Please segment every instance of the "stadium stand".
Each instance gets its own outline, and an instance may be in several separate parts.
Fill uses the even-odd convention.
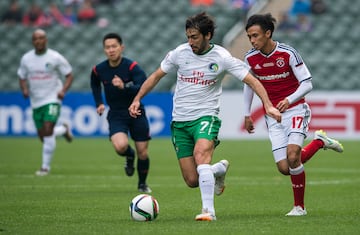
[[[96,24],[78,24],[68,28],[58,25],[54,25],[47,28],[50,47],[59,51],[68,58],[74,69],[75,78],[72,90],[89,91],[89,75],[92,66],[104,59],[101,39],[104,34],[113,31],[120,33],[124,39],[126,48],[124,56],[137,60],[148,74],[155,70],[167,51],[186,41],[184,30],[184,22],[187,16],[206,10],[216,18],[217,26],[214,42],[222,44],[223,38],[233,25],[245,17],[238,10],[225,5],[217,4],[209,8],[191,7],[188,0],[171,1],[167,0],[159,0],[155,1],[143,0],[136,1],[135,5],[133,0],[120,0],[114,6],[102,5],[96,5],[97,17],[108,23],[106,27]],[[276,31],[274,38],[294,46],[302,54],[314,76],[314,85],[317,90],[329,90],[334,89],[347,90],[360,89],[360,81],[355,74],[359,74],[360,70],[359,64],[360,51],[356,49],[357,41],[360,37],[360,26],[355,22],[359,22],[360,1],[352,1],[351,5],[347,1],[327,0],[327,13],[312,16],[313,30],[306,33],[297,32],[291,33]],[[21,55],[31,48],[31,34],[34,28],[24,27],[20,25],[12,26],[0,25],[0,33],[2,37],[0,45],[0,66],[2,71],[0,79],[0,91],[18,90],[18,84],[16,72]],[[170,79],[162,79],[156,90],[161,91],[167,91],[172,88],[175,78],[174,74],[169,74]],[[35,1],[45,9],[50,1],[42,0]],[[18,0],[24,10],[29,6],[29,2],[25,0]],[[0,9],[6,9],[8,1],[0,1]],[[60,5],[63,0],[55,0]],[[237,86],[228,86],[229,89]]]
[[[186,41],[184,30],[184,23],[187,16],[195,14],[205,9],[216,18],[218,28],[213,42],[220,43],[223,36],[237,20],[243,16],[237,10],[226,5],[216,4],[212,8],[192,7],[187,0],[175,1],[162,0],[152,1],[144,0],[136,1],[135,6],[133,0],[121,0],[115,6],[101,5],[96,5],[98,19],[106,20],[109,24],[105,27],[101,27],[97,24],[78,24],[68,28],[58,25],[54,25],[46,28],[49,40],[49,46],[62,53],[69,61],[73,65],[75,78],[72,90],[89,90],[89,76],[92,66],[105,59],[102,49],[102,36],[107,33],[113,31],[120,33],[124,40],[126,48],[124,55],[138,61],[148,74],[155,70],[168,50],[173,48],[179,44]],[[0,51],[3,56],[0,60],[2,71],[0,90],[18,90],[16,71],[22,54],[32,48],[31,41],[31,34],[34,29],[21,26],[9,27],[1,25],[0,32],[3,36]],[[157,90],[171,90],[175,77],[170,73],[171,79],[162,79],[162,83],[157,86]],[[24,10],[29,4],[26,0],[18,0]],[[42,0],[36,2],[46,10],[47,1]],[[1,9],[6,9],[6,1],[1,1],[0,5]],[[60,0],[56,3],[61,4]]]
[[[313,85],[316,90],[356,90],[360,89],[360,80],[357,76],[360,72],[360,67],[356,65],[360,62],[360,52],[357,48],[357,42],[360,37],[360,30],[359,21],[360,1],[355,1],[351,2],[332,0],[325,1],[327,8],[325,13],[317,15],[311,15],[311,20],[314,28],[309,32],[304,33],[300,32],[293,32],[291,33],[278,31],[274,34],[274,38],[293,46],[299,51],[306,62],[313,76]]]

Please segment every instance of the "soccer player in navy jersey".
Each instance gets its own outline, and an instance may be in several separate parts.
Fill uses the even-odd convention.
[[[312,76],[298,52],[290,46],[273,40],[272,36],[274,29],[275,19],[269,14],[263,15],[254,15],[249,18],[246,25],[246,29],[249,40],[253,47],[245,56],[245,60],[250,66],[253,73],[263,85],[267,92],[272,103],[282,114],[281,124],[267,114],[265,118],[271,142],[273,155],[278,168],[279,172],[285,175],[290,175],[293,190],[294,202],[294,207],[286,216],[302,216],[307,214],[304,203],[305,183],[305,172],[303,164],[311,158],[320,148],[327,149],[331,149],[337,152],[343,152],[343,146],[336,140],[329,138],[324,131],[320,130],[315,131],[315,135],[313,140],[302,149],[303,142],[306,137],[311,116],[311,111],[309,106],[305,100],[305,95],[309,93],[312,89]],[[254,133],[254,126],[250,114],[253,92],[251,88],[245,84],[244,89],[245,127],[249,133]]]
[[[98,114],[102,115],[106,109],[102,97],[102,88],[104,89],[106,102],[109,107],[107,118],[109,125],[109,136],[115,150],[118,155],[126,157],[125,171],[128,176],[132,176],[135,170],[134,165],[135,157],[135,153],[133,149],[129,144],[128,134],[134,141],[137,156],[138,188],[139,192],[151,193],[151,190],[146,183],[149,169],[148,144],[150,137],[149,125],[143,103],[140,108],[142,115],[135,119],[129,115],[128,108],[141,86],[146,79],[146,74],[136,62],[121,55],[124,50],[123,42],[121,36],[115,33],[109,33],[104,36],[103,41],[104,52],[107,57],[107,59],[93,67],[91,74],[91,87]]]

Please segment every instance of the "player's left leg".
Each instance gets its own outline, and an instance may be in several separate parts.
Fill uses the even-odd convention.
[[[59,136],[63,136],[66,140],[66,141],[70,143],[73,139],[73,135],[70,126],[66,123],[64,123],[60,125],[56,125],[54,128],[54,134],[56,137]]]
[[[148,156],[148,141],[136,141],[135,144],[136,150],[138,157],[137,165],[138,179],[138,188],[139,192],[147,193],[151,193],[152,191],[148,185],[147,186],[146,180],[148,175],[150,163],[150,160]]]
[[[294,208],[290,212],[285,215],[289,216],[299,216],[306,215],[306,211],[304,201],[306,180],[304,166],[301,161],[301,144],[302,146],[304,135],[297,133],[292,133],[289,137],[289,144],[287,148],[287,156],[289,167],[289,171],[292,184],[293,193],[294,201]]]
[[[215,186],[214,191],[215,189],[215,194],[219,196],[220,195],[222,194],[225,188],[225,177],[228,170],[230,163],[225,159],[222,160],[212,165],[211,164],[211,168],[215,177]]]
[[[305,163],[313,157],[318,150],[322,148],[325,150],[330,149],[340,153],[342,153],[344,149],[342,144],[339,141],[332,138],[328,137],[325,131],[321,130],[317,130],[314,134],[314,139],[302,149],[301,157],[302,163]]]

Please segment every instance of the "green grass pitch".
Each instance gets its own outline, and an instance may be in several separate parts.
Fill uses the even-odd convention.
[[[40,166],[41,144],[37,138],[2,138],[0,140],[0,234],[127,234],[131,235],[152,234],[194,234],[198,235],[207,234],[293,234],[360,234],[360,161],[358,141],[343,141],[345,152],[341,154],[328,150],[320,150],[314,158],[304,165],[307,173],[306,204],[308,215],[304,217],[290,218],[284,216],[292,207],[292,195],[289,177],[282,176],[277,171],[271,154],[269,141],[223,140],[215,152],[214,162],[225,158],[229,160],[230,166],[226,179],[226,189],[223,195],[215,197],[217,221],[211,222],[196,222],[193,217],[201,211],[201,205],[199,189],[189,189],[183,181],[170,139],[153,139],[150,144],[151,167],[148,182],[153,191],[152,195],[159,201],[160,213],[157,219],[151,222],[135,222],[130,219],[128,208],[131,199],[137,195],[137,176],[127,177],[123,170],[124,159],[116,156],[107,138],[77,138],[70,145],[63,139],[58,139],[56,152],[53,160],[51,175],[44,177],[37,177],[33,174]]]

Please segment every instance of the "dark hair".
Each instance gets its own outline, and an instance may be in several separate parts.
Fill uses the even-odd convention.
[[[209,33],[211,34],[210,40],[214,35],[214,32],[216,27],[214,19],[209,15],[205,12],[202,12],[193,16],[188,17],[185,24],[185,29],[193,28],[199,30],[200,33],[205,36],[206,35]]]
[[[264,32],[265,32],[268,30],[272,31],[271,32],[270,38],[271,37],[274,31],[276,19],[269,13],[266,14],[262,15],[261,14],[257,14],[253,15],[248,19],[245,29],[248,30],[248,28],[249,28],[254,25],[259,25]]]
[[[122,39],[120,35],[116,33],[110,33],[106,34],[103,38],[103,46],[105,41],[105,40],[110,39],[115,39],[119,42],[120,46],[122,43]]]

